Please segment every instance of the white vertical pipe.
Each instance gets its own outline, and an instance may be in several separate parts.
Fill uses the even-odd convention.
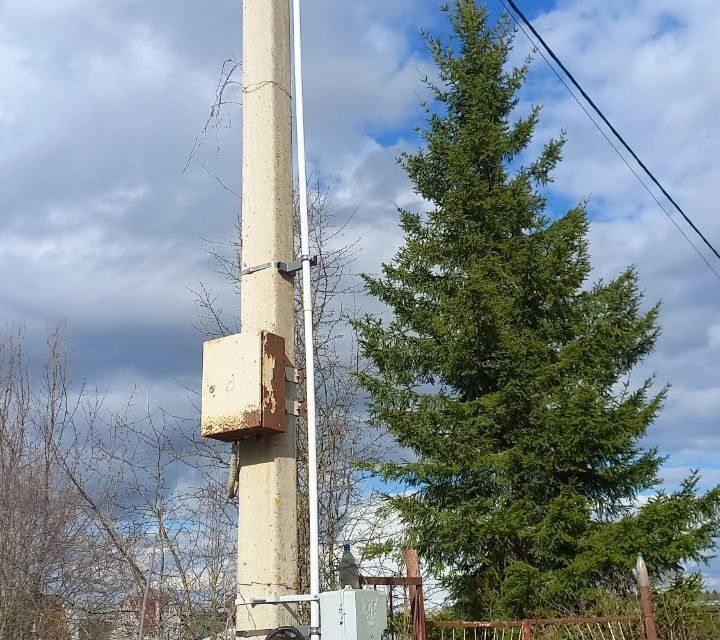
[[[312,304],[307,195],[302,62],[300,0],[292,0],[293,13],[293,53],[295,121],[297,144],[297,156],[299,192],[303,301],[305,353],[308,453],[309,546],[310,576],[310,593],[316,595],[320,592],[319,575],[318,489],[317,484],[317,449],[314,360]],[[311,600],[311,639],[319,638],[320,615],[319,602]]]

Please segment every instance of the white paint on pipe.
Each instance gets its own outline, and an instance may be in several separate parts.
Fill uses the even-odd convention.
[[[304,328],[305,350],[308,456],[309,547],[310,581],[310,593],[319,593],[319,544],[318,521],[317,456],[316,412],[311,278],[308,219],[303,86],[300,0],[292,0],[293,38],[294,98],[300,216]],[[311,640],[319,639],[320,613],[319,601],[312,600],[311,605]]]

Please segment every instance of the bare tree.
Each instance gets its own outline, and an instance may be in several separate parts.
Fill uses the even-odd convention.
[[[197,432],[197,419],[180,419],[160,409],[150,412],[136,417],[130,410],[118,413],[101,428],[75,430],[75,437],[89,453],[82,468],[76,467],[68,472],[82,500],[83,507],[99,524],[107,543],[122,560],[129,578],[116,590],[120,598],[117,609],[130,611],[129,629],[143,620],[143,630],[151,637],[177,640],[203,637],[222,630],[226,623],[225,611],[235,592],[235,511],[225,498],[224,483],[218,464],[220,457],[215,444],[203,442]]]
[[[370,441],[366,436],[366,425],[358,416],[358,387],[355,374],[359,361],[353,334],[348,321],[357,287],[355,275],[351,270],[356,256],[356,242],[347,242],[344,238],[350,219],[342,217],[328,206],[327,192],[317,182],[309,192],[308,212],[311,248],[318,258],[313,274],[313,325],[315,356],[316,388],[319,535],[321,544],[321,589],[337,588],[338,543],[342,541],[350,509],[365,495],[360,475],[354,463],[366,454]],[[309,538],[307,470],[307,432],[305,420],[298,420],[298,491],[300,589],[309,591]],[[296,358],[300,367],[305,366],[305,351],[301,294],[296,287]],[[296,202],[296,227],[299,227],[298,203]],[[301,253],[297,243],[296,252]]]
[[[151,601],[144,629],[150,637],[176,640],[203,637],[222,630],[227,622],[225,612],[235,592],[235,510],[225,497],[220,452],[215,443],[200,441],[195,418],[185,421],[158,410],[137,417],[132,396],[120,411],[104,411],[102,398],[87,393],[83,384],[73,387],[61,327],[50,332],[45,366],[34,374],[23,349],[23,336],[19,330],[0,337],[0,640],[35,640],[41,637],[64,638],[96,619],[106,629],[126,618],[136,630],[144,591],[149,587]]]
[[[112,595],[121,567],[97,533],[96,524],[83,508],[82,498],[66,472],[70,461],[60,458],[58,444],[72,434],[69,427],[76,417],[83,391],[70,395],[68,364],[60,327],[50,332],[46,364],[41,374],[33,376],[24,352],[22,331],[15,329],[0,337],[0,639],[24,640],[48,633],[60,638],[70,633],[73,621],[67,613],[79,609],[90,611],[105,606]]]

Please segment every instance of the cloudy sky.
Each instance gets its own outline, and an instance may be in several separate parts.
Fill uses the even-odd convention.
[[[67,319],[77,378],[87,377],[114,398],[125,398],[134,386],[150,390],[151,403],[181,408],[185,396],[177,381],[195,388],[199,384],[201,336],[193,327],[196,313],[191,292],[199,278],[222,290],[223,285],[204,249],[204,238],[220,241],[232,237],[240,187],[240,112],[230,109],[228,126],[207,139],[186,172],[186,160],[208,114],[223,61],[241,54],[241,0],[1,0],[0,7],[0,313],[4,322],[24,323],[34,355],[46,326]],[[663,335],[656,352],[637,374],[657,372],[659,382],[672,382],[670,400],[648,439],[671,457],[664,471],[668,484],[677,483],[692,466],[702,468],[705,485],[720,481],[720,433],[716,426],[720,401],[720,281],[706,267],[540,59],[534,63],[524,101],[545,105],[538,141],[565,128],[570,139],[552,190],[552,202],[559,207],[590,197],[592,254],[597,277],[610,277],[630,262],[638,266],[648,302],[662,298]],[[714,0],[605,0],[525,0],[519,2],[561,58],[710,239],[720,244],[715,188],[720,181],[717,153],[720,148],[720,69],[716,53],[720,30],[720,5]],[[421,122],[421,76],[431,70],[419,29],[442,29],[436,0],[304,0],[307,136],[312,170],[331,183],[332,205],[353,216],[347,239],[361,238],[358,269],[374,272],[399,243],[394,205],[412,206],[417,199],[394,159],[400,150],[417,145],[412,128]],[[524,56],[532,46],[519,34],[515,51]],[[223,297],[226,307],[236,304],[227,290]]]

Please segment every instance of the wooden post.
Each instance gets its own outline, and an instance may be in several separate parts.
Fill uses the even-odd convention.
[[[645,633],[645,640],[657,640],[657,636],[649,578],[647,568],[642,555],[638,553],[636,569],[638,585],[642,610],[643,625]]]
[[[522,640],[532,640],[532,630],[530,622],[527,620],[523,620],[521,624],[521,634]]]
[[[420,585],[409,585],[410,603],[410,610],[413,628],[413,640],[427,640],[427,635],[425,619],[424,598],[423,588],[421,581]],[[420,568],[418,554],[416,549],[406,549],[405,554],[405,559],[407,571],[408,578],[421,578]]]

